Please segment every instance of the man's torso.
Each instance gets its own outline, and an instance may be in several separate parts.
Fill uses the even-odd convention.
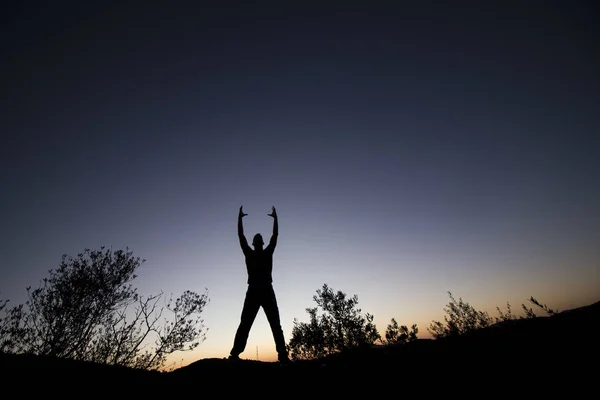
[[[254,250],[247,251],[245,254],[245,259],[248,275],[248,284],[268,284],[272,282],[273,249],[268,246],[264,250],[260,251]]]

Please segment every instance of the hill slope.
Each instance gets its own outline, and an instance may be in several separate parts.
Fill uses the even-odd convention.
[[[66,380],[103,389],[98,384],[105,382],[111,385],[122,385],[139,390],[154,390],[158,387],[182,388],[191,385],[204,389],[246,390],[261,382],[269,381],[282,385],[296,385],[302,382],[317,384],[345,383],[350,387],[360,379],[393,379],[390,384],[399,384],[394,380],[415,384],[425,378],[434,382],[456,382],[472,379],[483,379],[491,383],[505,380],[507,375],[524,380],[533,379],[532,385],[541,385],[545,382],[566,384],[576,382],[578,387],[593,382],[592,372],[598,356],[599,345],[594,331],[600,319],[600,301],[591,305],[561,312],[553,316],[509,321],[453,338],[434,340],[419,340],[403,345],[373,347],[330,356],[320,360],[299,361],[285,367],[277,363],[245,360],[235,362],[224,359],[203,359],[168,373],[144,371],[38,356],[0,354],[0,365],[3,379],[24,379],[35,382],[60,382]],[[231,382],[232,387],[223,382]]]

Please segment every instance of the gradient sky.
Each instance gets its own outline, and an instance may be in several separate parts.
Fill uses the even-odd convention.
[[[38,6],[17,1],[2,12],[2,93],[0,195],[0,298],[23,304],[27,286],[37,287],[64,254],[75,255],[86,248],[128,249],[145,260],[134,283],[142,295],[208,290],[210,301],[203,314],[208,338],[195,351],[175,354],[170,360],[184,365],[201,358],[227,357],[238,324],[246,288],[246,270],[236,234],[238,207],[244,205],[247,240],[257,231],[268,237],[272,230],[271,206],[278,208],[280,232],[273,275],[286,342],[290,339],[294,318],[307,322],[305,308],[315,306],[312,297],[323,284],[359,298],[359,308],[372,314],[381,333],[393,317],[402,325],[418,324],[423,339],[432,320],[443,320],[448,291],[493,315],[509,301],[517,312],[530,296],[561,310],[600,301],[600,111],[600,35],[594,26],[599,15],[594,2],[395,2],[323,2],[319,7],[242,5],[199,7],[204,2],[94,3],[57,1]],[[251,331],[244,357],[272,361],[276,349],[262,309]]]

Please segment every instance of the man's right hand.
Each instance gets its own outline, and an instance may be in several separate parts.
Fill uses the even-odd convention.
[[[237,217],[241,218],[245,217],[243,216],[249,215],[243,212],[243,206],[240,206],[239,211],[239,216]]]

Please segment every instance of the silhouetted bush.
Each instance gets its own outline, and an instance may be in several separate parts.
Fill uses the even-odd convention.
[[[492,325],[493,320],[487,312],[478,311],[468,303],[459,298],[458,302],[453,296],[451,292],[447,292],[451,300],[444,309],[447,315],[444,318],[444,323],[433,320],[428,330],[435,339],[451,336],[461,335],[474,330]]]
[[[496,307],[497,311],[498,311],[499,317],[495,317],[495,320],[497,323],[512,320],[516,318],[512,312],[512,308],[509,302],[507,302],[507,309],[504,313],[499,307]]]
[[[555,315],[559,312],[558,310],[554,310],[550,308],[545,304],[540,303],[539,301],[532,297],[531,296],[528,300],[546,312],[549,316]],[[534,317],[536,316],[532,309],[527,309],[523,303],[522,306],[526,311],[527,316],[530,317]]]
[[[396,320],[392,317],[391,323],[387,326],[385,334],[385,340],[381,341],[385,344],[402,344],[417,340],[418,328],[416,324],[413,324],[410,331],[406,325],[399,326]]]
[[[349,349],[373,344],[381,338],[373,321],[373,316],[367,312],[363,317],[361,311],[357,306],[358,302],[357,294],[350,298],[341,291],[335,292],[325,283],[321,289],[317,290],[317,294],[313,296],[313,300],[317,303],[317,307],[306,309],[310,319],[309,323],[299,322],[295,317],[291,338],[287,347],[293,360],[317,358]]]
[[[158,369],[164,365],[167,355],[177,351],[194,349],[203,341],[207,330],[200,315],[209,301],[207,293],[200,294],[187,290],[173,302],[171,297],[165,307],[173,314],[171,319],[163,317],[164,307],[157,307],[163,293],[144,297],[140,296],[130,283],[136,278],[135,271],[145,261],[124,250],[111,251],[102,247],[98,251],[86,249],[75,258],[64,255],[58,269],[49,271],[51,277],[43,279],[41,287],[32,291],[28,286],[28,301],[6,311],[6,317],[0,321],[0,350],[9,353],[26,353],[51,356],[145,369]],[[6,306],[6,301],[0,304],[0,311]],[[153,340],[154,346],[148,345]]]
[[[433,320],[428,330],[435,339],[464,334],[471,331],[489,326],[493,323],[497,323],[509,321],[517,319],[536,318],[537,316],[532,308],[527,308],[524,303],[521,305],[526,315],[518,317],[512,313],[511,305],[507,301],[507,309],[504,313],[499,307],[495,307],[500,315],[492,319],[487,312],[479,311],[466,302],[461,298],[457,301],[449,291],[450,302],[444,310],[447,314],[444,318],[444,323]],[[549,316],[556,315],[557,311],[550,308],[539,302],[531,296],[528,300],[546,312]]]

